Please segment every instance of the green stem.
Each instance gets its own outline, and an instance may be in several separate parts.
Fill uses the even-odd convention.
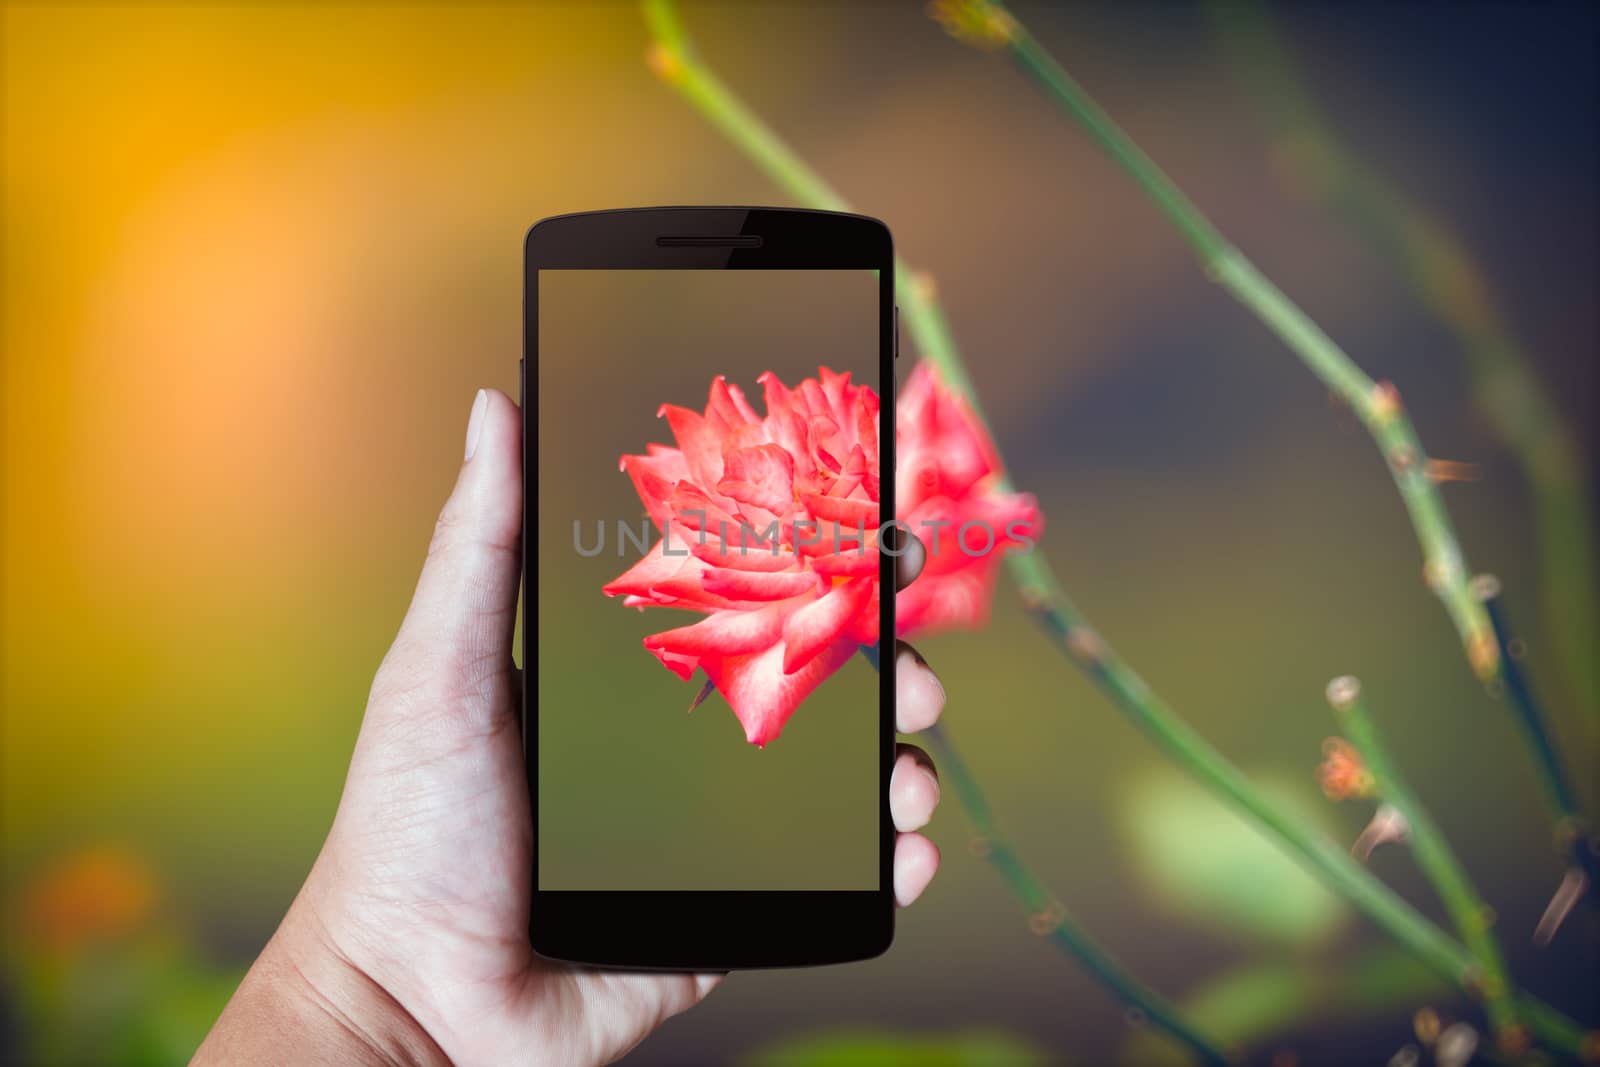
[[[1319,878],[1347,898],[1406,947],[1456,984],[1464,987],[1474,965],[1469,953],[1348,855],[1343,848],[1315,832],[1260,794],[1251,782],[1184,720],[1098,635],[1055,584],[1046,567],[1036,554],[1027,557],[1011,556],[1010,560],[1034,560],[1021,582],[1026,601],[1042,625],[1067,653],[1159,747],[1247,816]]]
[[[1426,471],[1426,456],[1392,386],[1373,382],[1321,328],[1258,270],[1213,224],[1016,19],[994,2],[1009,28],[1007,45],[1018,65],[1131,177],[1186,239],[1209,275],[1278,336],[1321,381],[1357,413],[1385,457],[1423,552],[1426,578],[1456,626],[1472,668],[1484,681],[1496,677],[1498,652],[1486,612],[1467,587],[1468,573],[1444,503]]]
[[[1328,886],[1343,895],[1384,930],[1453,983],[1465,989],[1475,964],[1470,953],[1335,845],[1298,820],[1281,813],[1244,776],[1159,697],[1117,653],[1096,634],[1065,593],[1041,552],[1006,554],[1007,568],[1037,620],[1071,657],[1112,699],[1117,708],[1188,772],[1227,800]],[[650,64],[775,182],[805,207],[847,210],[846,202],[777,137],[697,58],[669,0],[644,0],[644,13],[654,35]],[[980,421],[983,413],[930,283],[897,264],[897,290],[904,320],[920,353],[938,368],[950,387],[962,391]],[[1584,1036],[1580,1026],[1534,1000],[1540,1011],[1526,1014],[1550,1046],[1572,1054]]]
[[[1190,1049],[1205,1064],[1226,1064],[1231,1059],[1183,1017],[1181,1010],[1144,985],[1091,938],[1044,885],[1002,833],[975,778],[942,726],[936,725],[921,733],[934,755],[941,779],[953,785],[976,836],[974,849],[994,866],[1029,916],[1033,932],[1045,936],[1145,1018]]]
[[[672,3],[662,0],[643,0],[643,14],[654,41],[648,59],[653,70],[686,97],[697,110],[743,151],[793,199],[821,210],[848,211],[847,203],[829,184],[805,165],[797,155],[707,67],[700,62]]]
[[[1505,611],[1500,583],[1493,575],[1480,575],[1474,582],[1474,588],[1487,609],[1499,643],[1503,660],[1502,677],[1505,690],[1534,760],[1546,800],[1556,824],[1556,841],[1570,863],[1585,875],[1591,903],[1600,895],[1600,867],[1580,809],[1576,792],[1557,752],[1535,693],[1521,666]]]
[[[943,727],[937,724],[918,735],[932,749],[941,780],[952,785],[974,831],[974,851],[990,861],[1029,916],[1030,928],[1053,943],[1092,974],[1102,985],[1189,1049],[1205,1064],[1227,1064],[1231,1059],[1184,1019],[1179,1009],[1145,986],[1103,948],[1067,912],[1064,905],[1044,885],[1000,831],[997,821],[975,777]],[[861,652],[875,670],[881,670],[881,653],[879,645],[863,646]]]
[[[1342,731],[1360,755],[1375,784],[1377,794],[1404,819],[1413,856],[1445,906],[1455,928],[1477,962],[1473,982],[1500,1047],[1507,1052],[1519,1052],[1526,1044],[1526,1033],[1519,1019],[1502,953],[1490,929],[1492,913],[1477,892],[1440,829],[1394,765],[1370,715],[1356,679],[1346,676],[1334,680],[1328,687],[1328,701],[1339,717]]]
[[[1600,658],[1592,654],[1600,644],[1600,613],[1591,592],[1600,582],[1600,567],[1595,562],[1594,508],[1582,449],[1575,431],[1538,377],[1531,358],[1498,305],[1487,276],[1461,237],[1374,169],[1345,149],[1318,111],[1269,12],[1260,3],[1214,0],[1208,5],[1221,38],[1256,103],[1263,109],[1280,155],[1300,190],[1320,200],[1330,211],[1359,225],[1371,242],[1392,259],[1415,295],[1456,338],[1467,363],[1476,405],[1521,466],[1534,495],[1534,520],[1539,546],[1541,597],[1550,638],[1591,728],[1600,717]]]
[[[654,40],[648,61],[657,74],[682,94],[692,105],[794,201],[818,210],[850,211],[845,198],[809,166],[707,66],[701,63],[671,0],[643,0],[643,13]],[[932,293],[932,282],[925,276],[915,274],[899,257],[895,257],[896,298],[916,349],[938,368],[948,383],[969,397],[976,397],[943,315]]]

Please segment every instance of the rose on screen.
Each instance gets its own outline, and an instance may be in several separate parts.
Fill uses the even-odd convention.
[[[667,419],[678,447],[649,444],[645,453],[620,458],[660,536],[642,559],[602,590],[631,606],[677,608],[705,615],[699,622],[647,636],[643,646],[685,681],[699,670],[730,705],[751,743],[762,746],[776,738],[801,702],[858,650],[879,643],[879,398],[874,391],[824,367],[791,389],[770,372],[761,375],[766,415],[758,414],[738,386],[714,378],[704,413],[665,403],[657,413]],[[928,367],[918,367],[901,394],[897,429],[899,518],[929,549],[923,575],[899,596],[897,624],[901,636],[926,629],[978,625],[985,621],[1000,553],[1010,547],[1031,547],[1043,525],[1032,496],[997,491],[999,464],[991,440],[965,403],[941,385]]]

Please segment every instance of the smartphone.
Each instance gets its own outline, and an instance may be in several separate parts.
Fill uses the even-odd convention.
[[[847,214],[778,208],[642,208],[558,216],[536,224],[526,236],[523,389],[525,436],[524,740],[534,827],[532,946],[542,957],[608,967],[709,970],[825,964],[867,958],[887,950],[893,936],[892,831],[888,791],[894,756],[894,656],[876,654],[895,634],[893,538],[878,535],[894,517],[895,314],[892,239],[881,221]]]

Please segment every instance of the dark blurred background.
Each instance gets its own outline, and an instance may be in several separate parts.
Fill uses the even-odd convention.
[[[646,31],[635,7],[621,3],[517,6],[9,5],[4,9],[4,778],[5,1042],[22,1062],[166,1062],[185,1059],[293,896],[331,819],[371,676],[407,603],[477,385],[516,389],[523,233],[538,217],[584,209],[671,203],[784,203],[777,190],[645,68]],[[933,275],[1017,483],[1039,495],[1049,526],[1041,547],[1097,626],[1214,744],[1341,841],[1355,837],[1371,807],[1326,801],[1313,774],[1333,722],[1321,692],[1332,675],[1358,673],[1398,759],[1498,913],[1497,932],[1525,986],[1592,1025],[1596,1020],[1596,922],[1580,909],[1545,950],[1528,936],[1561,875],[1535,778],[1504,705],[1486,698],[1420,573],[1420,550],[1367,434],[1274,338],[1209,282],[1155,210],[1004,59],[957,44],[910,1],[864,5],[688,5],[684,17],[707,60],[854,204],[890,224],[902,255]],[[1257,1059],[1291,1048],[1302,1062],[1381,1062],[1412,1037],[1418,1007],[1475,1020],[1471,1005],[1394,956],[1388,942],[1184,778],[1042,640],[1004,585],[989,629],[924,642],[950,693],[949,727],[1019,845],[1073,913],[1154,987],[1250,1035]],[[1595,15],[1587,5],[1323,5],[1278,11],[1301,74],[1342,142],[1464,240],[1591,458],[1596,414]],[[1473,405],[1460,343],[1418,300],[1396,264],[1287,178],[1257,91],[1245,89],[1203,9],[1147,3],[1017,7],[1016,12],[1240,246],[1375,376],[1398,384],[1430,454],[1476,465],[1475,480],[1443,487],[1472,567],[1500,575],[1565,754],[1593,804],[1595,722],[1549,653],[1528,479]],[[885,958],[848,968],[741,976],[638,1050],[637,1063],[716,1062],[874,1036],[949,1057],[1142,1062],[1169,1052],[1027,926],[948,802],[931,829],[946,865]],[[1404,849],[1387,849],[1373,867],[1431,916],[1443,916]]]

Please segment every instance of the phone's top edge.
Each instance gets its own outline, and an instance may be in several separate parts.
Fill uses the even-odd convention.
[[[529,228],[529,232],[543,225],[588,217],[692,211],[717,212],[762,212],[813,215],[857,219],[888,228],[881,219],[858,212],[808,208],[788,206],[755,204],[751,205],[679,204],[602,209],[563,213],[540,219]]]
[[[652,216],[664,221],[669,217],[680,214],[720,215],[742,219],[754,213],[798,219],[802,217],[841,223],[848,221],[881,232],[882,239],[892,255],[893,237],[886,223],[875,217],[858,213],[805,208],[752,205],[741,206],[721,205],[666,205],[661,206],[606,209],[560,214],[541,219],[528,229],[523,244],[525,255],[531,251],[539,233],[553,234],[571,226],[578,226],[589,220],[619,223],[629,219],[637,220],[641,228]]]

